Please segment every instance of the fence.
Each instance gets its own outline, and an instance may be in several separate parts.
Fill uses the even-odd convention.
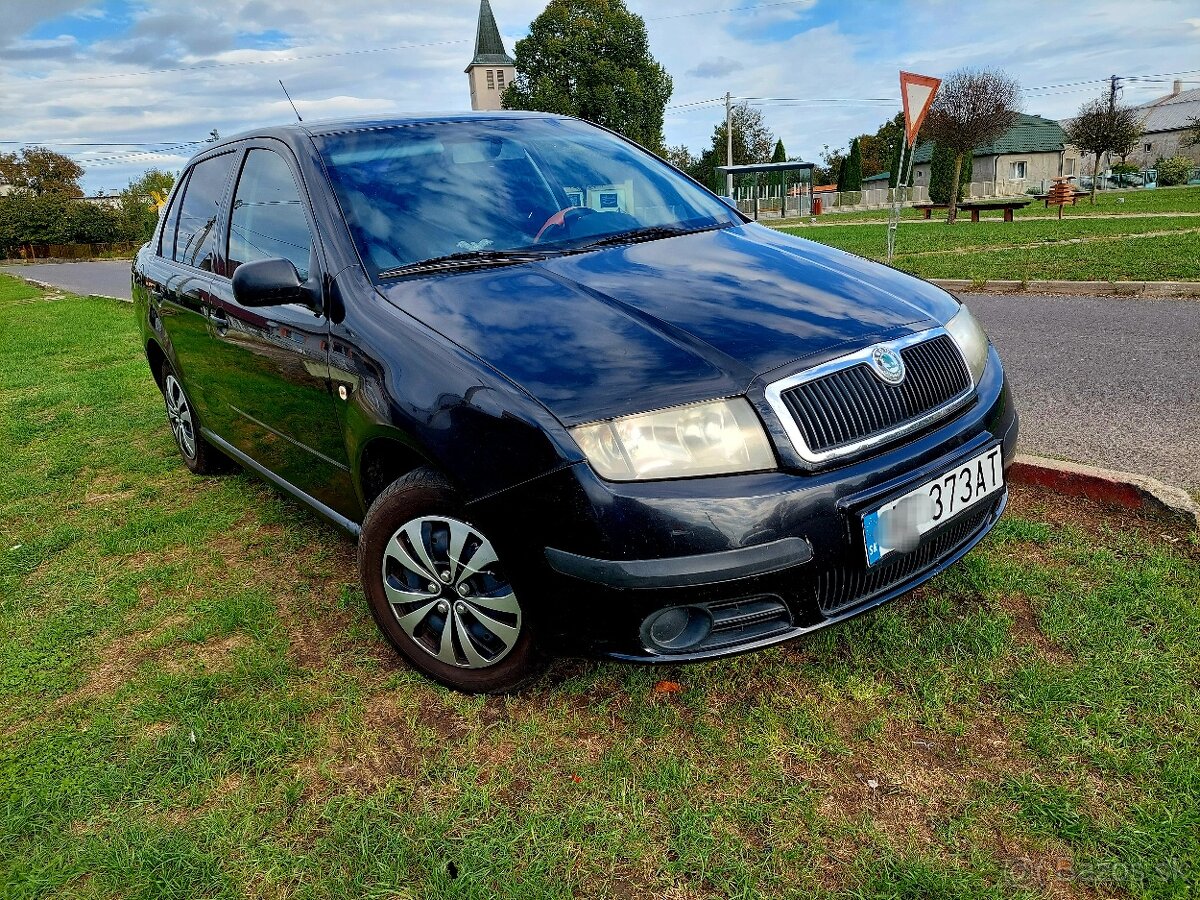
[[[101,258],[115,258],[132,257],[141,246],[141,242],[116,242],[112,243],[77,244],[25,244],[7,247],[0,247],[0,259],[11,260],[59,259],[75,260]]]

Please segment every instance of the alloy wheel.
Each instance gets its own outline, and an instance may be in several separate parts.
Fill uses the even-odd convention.
[[[462,668],[480,669],[495,665],[510,652],[521,634],[522,609],[500,566],[499,559],[490,541],[476,528],[456,519],[439,515],[411,519],[392,534],[384,550],[382,568],[383,588],[398,624],[417,645],[443,663]]]
[[[173,374],[168,374],[164,382],[163,392],[170,426],[183,453],[190,459],[196,458],[196,437],[193,417],[189,401],[180,384]]]

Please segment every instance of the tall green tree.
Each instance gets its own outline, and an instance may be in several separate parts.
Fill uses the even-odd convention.
[[[889,166],[888,170],[889,176],[889,188],[896,188],[899,182],[902,143],[898,141],[893,147],[889,161]]]
[[[788,160],[784,145],[781,139],[777,140],[777,141],[770,161],[774,163],[785,162]]]
[[[1196,146],[1200,146],[1200,116],[1190,118],[1187,124],[1188,131],[1184,143],[1186,147]]]
[[[56,195],[79,198],[84,195],[79,182],[84,173],[82,168],[68,157],[40,146],[22,148],[18,153],[0,154],[0,176],[19,192],[27,192],[35,196]]]
[[[742,101],[731,108],[730,119],[732,125],[733,165],[742,165],[767,162],[771,160],[776,141],[766,123],[761,111]],[[727,156],[726,124],[723,118],[714,128],[711,143],[688,174],[720,194],[724,193],[724,177],[717,171],[717,167],[725,165]]]
[[[663,113],[673,91],[672,78],[651,54],[644,19],[628,10],[622,0],[552,0],[531,24],[529,36],[515,43],[516,78],[502,96],[503,108],[536,110],[576,116],[610,128],[664,156],[666,150],[663,132]]]
[[[169,193],[175,181],[175,174],[157,169],[149,169],[139,178],[130,182],[128,187],[119,193],[120,203],[119,212],[123,239],[131,241],[144,241],[149,239],[153,232],[158,219],[158,210],[154,194],[164,197]]]
[[[820,155],[821,161],[814,169],[813,176],[814,185],[836,184],[846,155],[841,148],[831,149],[828,144],[824,144]]]
[[[1065,140],[1083,152],[1094,156],[1091,200],[1094,204],[1101,158],[1106,153],[1127,154],[1141,135],[1141,117],[1135,108],[1115,103],[1113,97],[1102,97],[1083,103],[1075,118],[1064,123]]]
[[[931,202],[942,204],[950,203],[952,192],[952,186],[956,168],[959,172],[959,185],[958,196],[965,196],[965,191],[971,182],[973,166],[973,157],[968,156],[961,165],[957,165],[957,154],[952,150],[935,144],[932,158],[929,191],[929,198]]]
[[[998,138],[1010,128],[1017,117],[1020,101],[1020,87],[1017,81],[1003,72],[960,69],[945,79],[939,88],[924,122],[923,132],[939,146],[955,154],[955,173],[951,180],[951,191],[947,221],[953,222],[956,218],[961,170],[965,161],[971,159],[973,150]]]
[[[856,137],[851,143],[849,155],[846,161],[844,173],[839,173],[838,192],[852,192],[861,191],[863,172],[861,151],[859,141]]]

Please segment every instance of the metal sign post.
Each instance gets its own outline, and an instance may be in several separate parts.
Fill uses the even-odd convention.
[[[896,175],[896,186],[893,190],[893,198],[889,218],[887,238],[887,260],[890,265],[894,254],[895,239],[902,206],[905,196],[905,154],[907,149],[911,158],[912,149],[908,147],[907,141],[902,140],[901,151],[898,161],[898,169]]]

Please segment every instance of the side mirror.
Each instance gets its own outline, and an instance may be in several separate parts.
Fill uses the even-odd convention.
[[[247,307],[258,307],[282,305],[293,303],[309,303],[311,298],[292,262],[281,257],[243,263],[236,268],[232,281],[234,298],[238,304]]]

